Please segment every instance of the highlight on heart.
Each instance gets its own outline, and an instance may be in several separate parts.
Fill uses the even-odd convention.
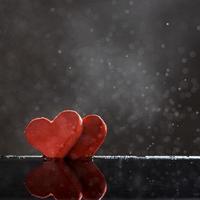
[[[31,145],[45,156],[49,158],[62,158],[67,157],[73,160],[79,159],[83,159],[91,157],[96,153],[103,143],[107,134],[107,126],[103,119],[99,116],[95,114],[88,115],[82,118],[76,111],[70,110],[65,110],[60,113],[52,120],[43,117],[34,119],[29,122],[25,129],[25,136],[29,144]]]
[[[62,159],[52,160],[44,161],[40,166],[35,168],[29,172],[25,180],[25,185],[30,194],[35,197],[43,199],[44,198],[53,197],[58,200],[64,199],[83,200],[98,200],[102,199],[105,194],[107,190],[107,185],[106,180],[103,174],[96,166],[92,161],[74,161],[70,160],[66,161]]]

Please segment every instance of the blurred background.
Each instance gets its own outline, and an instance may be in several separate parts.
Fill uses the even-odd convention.
[[[75,109],[83,116],[92,113],[102,116],[108,125],[109,131],[106,141],[98,153],[104,155],[128,154],[133,155],[200,155],[200,22],[200,0],[167,0],[163,1],[157,0],[58,0],[0,0],[0,137],[0,154],[38,154],[25,140],[23,132],[26,125],[32,118],[44,116],[51,119],[61,111],[65,109]]]

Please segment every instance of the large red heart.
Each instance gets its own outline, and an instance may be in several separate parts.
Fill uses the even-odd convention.
[[[26,179],[25,184],[29,192],[34,196],[38,198],[46,198],[52,196],[56,199],[59,200],[69,199],[78,200],[82,199],[82,195],[80,182],[79,181],[76,176],[70,168],[65,164],[63,160],[56,161],[52,160],[51,161],[47,161],[37,168],[32,170],[28,175]]]
[[[78,140],[82,132],[82,119],[77,112],[69,110],[67,110],[62,112],[58,115],[51,121],[45,118],[37,118],[31,121],[28,125],[25,130],[25,134],[28,141],[31,145],[41,152],[46,156],[50,158],[54,158],[59,157],[61,158],[65,156]]]
[[[71,159],[80,159],[89,157],[93,156],[103,143],[106,135],[107,133],[107,127],[105,123],[102,118],[97,115],[96,115],[92,114],[94,115],[89,115],[83,118],[83,132],[82,134],[75,145],[72,148],[68,155]]]

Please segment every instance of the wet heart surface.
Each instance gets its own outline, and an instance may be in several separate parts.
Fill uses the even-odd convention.
[[[103,143],[107,133],[107,127],[105,123],[102,118],[97,115],[89,115],[83,118],[83,132],[82,134],[75,145],[74,145],[69,153],[68,157],[69,157],[72,159],[80,159],[89,157],[93,156]]]
[[[25,130],[25,135],[28,141],[33,147],[41,152],[41,153],[50,158],[63,158],[75,144],[81,135],[83,126],[82,123],[82,119],[77,112],[69,110],[66,110],[57,115],[52,121],[46,118],[37,118],[31,121],[27,126]]]

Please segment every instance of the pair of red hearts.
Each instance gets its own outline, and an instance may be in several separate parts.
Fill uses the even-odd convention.
[[[78,200],[98,200],[102,199],[107,189],[106,181],[104,176],[98,168],[91,161],[87,162],[79,161],[71,161],[67,163],[63,160],[48,160],[41,165],[37,168],[32,170],[28,175],[25,182],[26,187],[31,194],[36,197],[41,198],[46,198],[52,196],[58,200],[64,199],[71,200],[69,199]]]
[[[28,141],[34,148],[38,150],[47,157],[52,158],[62,158],[66,156],[72,159],[80,159],[90,157],[94,155],[99,148],[103,144],[107,131],[107,127],[105,123],[102,118],[97,115],[88,115],[82,119],[78,113],[72,110],[65,110],[57,115],[52,121],[46,118],[37,118],[32,120],[27,126],[25,130],[25,135]]]

